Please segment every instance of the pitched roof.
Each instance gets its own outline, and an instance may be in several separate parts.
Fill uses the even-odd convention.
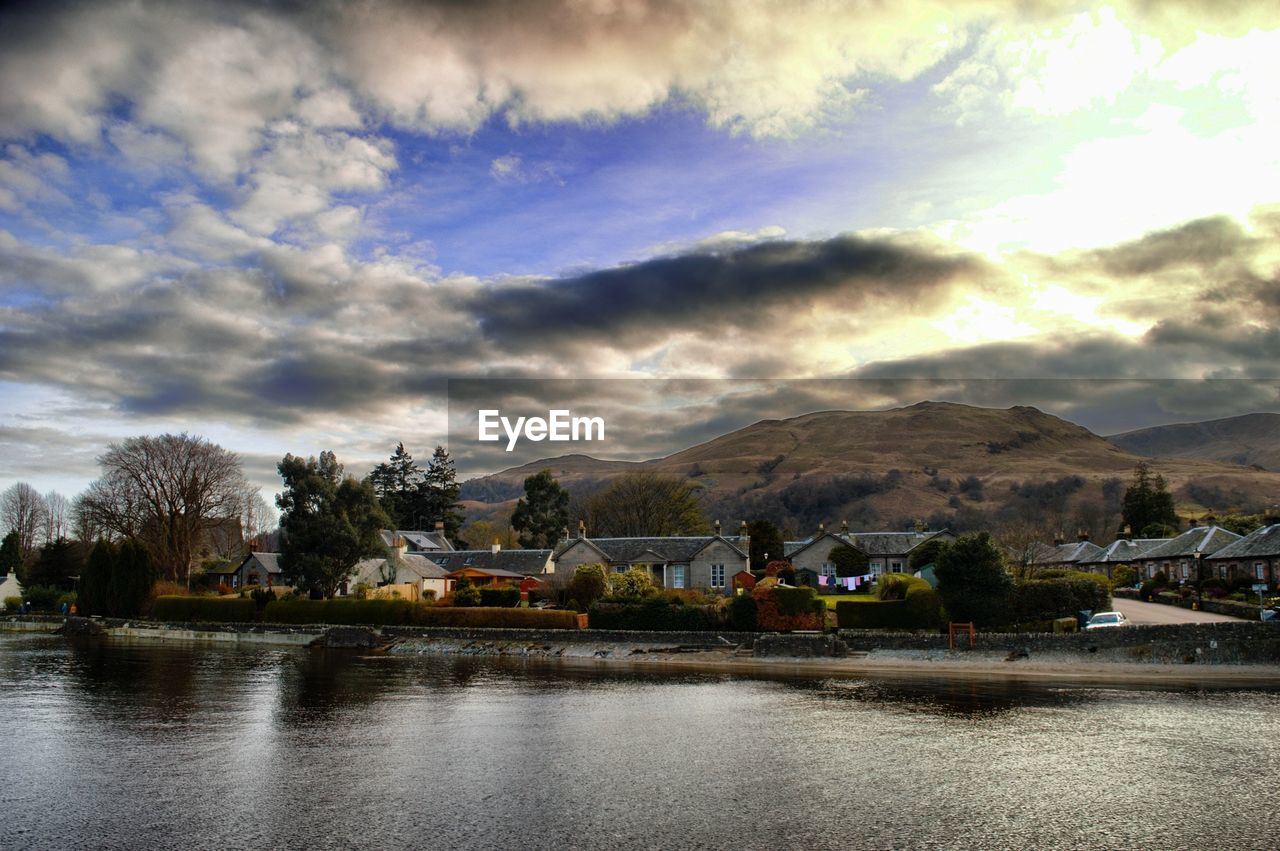
[[[1166,538],[1143,539],[1118,539],[1103,549],[1103,555],[1095,561],[1101,563],[1125,563],[1145,558],[1147,553],[1170,540]]]
[[[507,549],[495,551],[488,549],[482,550],[465,550],[434,554],[425,557],[447,573],[467,567],[472,567],[488,571],[504,571],[523,576],[540,574],[544,572],[552,551],[547,549]]]
[[[269,574],[281,574],[282,570],[279,564],[279,553],[256,552],[252,552],[243,560],[237,568],[245,566],[251,560],[255,560],[266,569]]]
[[[1238,559],[1274,557],[1280,554],[1280,523],[1259,528],[1250,534],[1215,551],[1210,557],[1214,559]]]
[[[611,563],[636,563],[658,561],[669,563],[679,563],[688,562],[709,545],[717,541],[722,541],[737,551],[739,555],[745,558],[747,554],[744,548],[745,540],[738,536],[709,536],[589,538],[571,539],[556,552],[557,558],[575,544],[585,542],[595,546]]]
[[[1241,536],[1217,526],[1193,528],[1153,548],[1144,555],[1143,559],[1161,559],[1191,556],[1198,551],[1207,555],[1218,551],[1229,544],[1240,540]]]
[[[406,530],[384,530],[379,532],[383,545],[389,548],[393,545],[394,538],[398,535],[406,541],[408,552],[431,552],[450,551],[454,549],[443,533],[438,531]]]
[[[1034,560],[1035,564],[1070,564],[1091,563],[1099,561],[1104,551],[1101,547],[1088,541],[1076,541],[1043,548]]]
[[[784,542],[784,558],[789,558],[810,547],[829,538],[833,547],[839,544],[850,544],[869,556],[905,555],[924,542],[942,535],[952,536],[948,530],[943,529],[930,532],[911,531],[897,532],[824,532],[803,541]]]
[[[450,576],[464,575],[468,572],[482,574],[499,578],[522,579],[526,578],[527,574],[496,568],[484,568],[473,565],[467,565],[449,573]]]

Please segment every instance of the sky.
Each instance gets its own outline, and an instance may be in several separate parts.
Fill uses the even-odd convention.
[[[355,473],[388,456],[400,440],[420,459],[448,437],[448,382],[466,379],[592,379],[709,380],[673,423],[669,398],[646,396],[671,440],[823,407],[889,407],[935,397],[986,404],[1034,403],[1105,432],[1280,408],[1280,96],[1280,13],[1273,3],[677,2],[670,0],[523,0],[519,2],[333,2],[329,3],[100,2],[7,4],[0,13],[0,490],[19,480],[74,496],[93,478],[106,445],[131,435],[191,431],[240,453],[250,477],[270,497],[280,457],[332,449]],[[751,379],[848,379],[876,384],[807,384],[805,392],[766,390],[744,405],[740,390]],[[613,449],[622,458],[682,449],[651,440]]]

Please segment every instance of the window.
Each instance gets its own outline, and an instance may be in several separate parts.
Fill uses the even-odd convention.
[[[672,587],[681,589],[686,587],[686,565],[674,565],[672,568]]]
[[[1186,562],[1182,560],[1179,564],[1182,579],[1188,578],[1188,566]]]
[[[891,563],[891,572],[899,573],[902,572],[902,563],[899,561],[895,561]]]
[[[869,571],[874,576],[879,576],[882,572],[883,567],[881,561],[874,561],[869,563]]]
[[[725,565],[721,564],[713,564],[711,567],[711,572],[710,587],[715,588],[725,588]]]
[[[474,557],[469,556],[465,560],[464,564],[467,565],[472,565],[474,562]]]
[[[1262,562],[1258,562],[1254,564],[1255,572],[1255,578],[1259,580],[1265,580],[1265,564]]]
[[[836,576],[836,567],[833,563],[827,562],[823,562],[820,567],[820,575],[827,576]]]
[[[614,565],[614,572],[617,574],[621,574],[625,573],[628,569],[626,565],[620,565]]]
[[[448,561],[448,557],[441,557],[436,559],[437,565],[443,566],[447,565]]]

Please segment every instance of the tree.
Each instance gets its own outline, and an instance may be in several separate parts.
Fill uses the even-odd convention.
[[[840,544],[832,548],[827,559],[835,565],[836,575],[840,577],[862,576],[869,572],[869,560],[867,555],[861,551],[847,544]]]
[[[611,596],[631,598],[642,597],[652,593],[657,590],[654,584],[652,574],[645,567],[637,565],[632,567],[624,573],[614,573],[609,575],[607,579],[608,592]]]
[[[770,557],[778,558],[784,556],[784,541],[782,533],[777,526],[767,519],[758,519],[748,522],[750,569],[755,570],[763,570]]]
[[[708,525],[700,507],[700,491],[686,480],[660,475],[646,470],[625,474],[615,479],[607,489],[590,497],[585,504],[586,521],[591,534],[599,536],[634,537],[674,536],[707,533]]]
[[[118,557],[118,547],[109,541],[99,540],[92,549],[82,572],[78,590],[77,604],[79,612],[84,616],[95,615],[106,616],[110,614],[109,596],[113,570]]]
[[[327,451],[306,460],[289,454],[277,465],[285,490],[277,497],[283,535],[280,561],[285,580],[307,591],[314,598],[331,598],[340,585],[349,578],[360,558],[384,554],[379,531],[390,523],[380,504],[369,481],[359,482],[345,473],[333,452]]]
[[[908,569],[914,573],[931,564],[936,565],[942,553],[948,547],[948,541],[941,538],[935,537],[913,548],[908,557]]]
[[[577,603],[580,611],[585,611],[594,602],[605,595],[608,589],[608,584],[604,565],[596,563],[577,566],[568,588],[571,599]]]
[[[10,531],[0,542],[0,575],[16,574],[23,562],[20,550],[19,537],[17,531]]]
[[[89,513],[89,523],[107,531],[117,538],[137,540],[149,550],[153,561],[168,579],[189,581],[191,568],[212,529],[240,517],[247,486],[238,456],[201,437],[186,434],[134,437],[110,446],[98,460],[104,475],[91,484],[81,502],[81,511]]]
[[[400,441],[389,460],[375,466],[369,475],[369,479],[383,509],[389,517],[394,528],[401,529],[416,528],[415,512],[424,483],[424,473]]]
[[[45,504],[44,531],[46,543],[68,536],[71,524],[71,503],[66,497],[56,491],[51,490],[43,497]]]
[[[467,525],[463,530],[462,534],[463,542],[468,549],[487,549],[495,543],[506,549],[514,549],[522,546],[514,529],[509,525],[505,524],[499,525],[487,520],[476,520]]]
[[[17,534],[19,552],[24,563],[35,555],[45,523],[47,509],[44,498],[30,485],[24,482],[17,482],[0,495],[0,519],[9,531]]]
[[[116,617],[135,617],[141,613],[158,577],[147,548],[137,541],[127,540],[119,547],[112,567],[107,597],[110,614]]]
[[[1152,475],[1149,467],[1144,460],[1136,467],[1133,481],[1123,494],[1121,511],[1123,523],[1132,530],[1144,530],[1156,524],[1177,528],[1180,524],[1175,509],[1173,497],[1168,491],[1166,482],[1160,474]]]
[[[81,547],[75,542],[63,538],[41,547],[37,558],[26,568],[26,576],[21,580],[24,586],[37,586],[54,587],[64,590],[71,590],[74,583],[73,577],[78,576],[84,564],[84,556]]]
[[[465,518],[460,509],[459,498],[461,487],[457,482],[455,466],[446,449],[438,444],[427,467],[417,504],[423,515],[435,522],[443,522],[445,535],[452,540],[457,536]]]
[[[548,468],[524,479],[525,497],[518,501],[511,518],[512,527],[518,532],[520,545],[527,548],[554,548],[569,522],[569,495],[559,484]]]
[[[1007,617],[1009,597],[1013,587],[1013,579],[1006,570],[1002,553],[987,532],[963,535],[943,550],[935,567],[939,593],[952,621],[973,623],[979,626],[989,626],[998,624]]]

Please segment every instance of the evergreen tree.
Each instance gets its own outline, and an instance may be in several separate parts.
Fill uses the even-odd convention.
[[[117,617],[135,617],[141,614],[159,574],[146,547],[137,541],[127,540],[119,548],[112,572],[108,595],[111,615]]]
[[[782,533],[776,525],[767,519],[756,519],[748,522],[750,566],[752,570],[763,570],[770,558],[781,558],[784,554],[784,541]]]
[[[424,473],[400,441],[389,460],[374,467],[369,476],[369,481],[393,527],[399,529],[415,528],[419,518],[414,514],[424,483]]]
[[[548,468],[524,479],[525,497],[520,499],[512,515],[511,525],[519,534],[519,545],[528,548],[554,548],[569,521],[569,495],[552,475]]]
[[[284,491],[277,497],[283,535],[280,562],[285,579],[317,598],[332,597],[342,583],[348,579],[359,559],[385,553],[378,532],[391,522],[382,509],[370,481],[358,482],[344,472],[334,453],[325,451],[317,458],[302,459],[288,454],[277,466],[284,483]]]
[[[1148,527],[1172,527],[1175,531],[1179,526],[1179,519],[1176,513],[1173,497],[1168,491],[1166,482],[1160,474],[1152,476],[1146,461],[1138,463],[1131,485],[1126,490],[1122,499],[1122,510],[1123,524],[1128,526],[1134,534],[1143,535]]]
[[[22,560],[19,536],[16,531],[9,531],[0,543],[0,575],[17,573],[22,564]]]
[[[847,544],[840,544],[832,548],[827,559],[835,565],[837,577],[863,576],[869,572],[869,560],[867,555],[861,551]]]
[[[1013,586],[1012,576],[1006,571],[1003,554],[987,532],[962,536],[941,551],[935,566],[939,593],[952,622],[971,622],[978,626],[998,625],[1007,619],[1009,599]]]
[[[451,540],[457,538],[465,518],[460,510],[459,495],[462,487],[457,483],[455,466],[446,449],[438,444],[425,472],[417,503],[424,517],[429,518],[433,526],[436,521],[444,522],[444,532]]]
[[[918,571],[930,564],[936,565],[941,554],[948,546],[948,542],[940,538],[932,538],[911,550],[908,559],[908,567],[913,572]]]
[[[42,586],[70,590],[73,586],[73,577],[79,575],[84,564],[84,556],[80,545],[64,538],[60,538],[40,548],[38,557],[26,570],[26,577],[21,580],[24,586]]]
[[[112,581],[112,574],[118,559],[117,548],[110,542],[100,539],[92,550],[82,573],[79,585],[77,602],[79,612],[85,616],[94,615],[110,615],[110,588]]]

